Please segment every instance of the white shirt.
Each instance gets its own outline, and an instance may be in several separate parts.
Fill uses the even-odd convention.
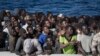
[[[83,37],[82,38],[82,34],[77,34],[77,41],[81,41]]]
[[[24,47],[23,45],[25,53],[29,53],[33,51],[33,46],[37,48],[37,52],[36,53],[37,55],[42,53],[42,49],[40,43],[39,44],[38,39],[34,39],[36,38],[32,39],[29,38],[25,40],[24,43]]]
[[[23,48],[25,52],[26,53],[30,53],[32,48],[32,46],[31,39],[29,38],[25,40],[24,43]]]
[[[6,28],[2,31],[5,32],[9,35],[10,34],[8,30],[8,28]]]
[[[80,41],[83,49],[86,51],[84,52],[90,52],[91,48],[91,46],[92,36],[90,36],[82,34],[78,34],[77,37],[77,41]]]
[[[26,24],[21,27],[27,31],[28,24],[26,22]]]
[[[40,54],[42,51],[41,45],[40,44],[38,40],[38,39],[35,38],[31,40],[31,42],[34,46],[35,47],[36,47],[38,51],[37,50],[36,54]]]

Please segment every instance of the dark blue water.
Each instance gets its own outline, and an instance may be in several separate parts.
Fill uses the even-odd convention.
[[[100,15],[100,0],[0,0],[0,7],[1,11],[3,9],[8,9],[12,10],[16,8],[24,8],[29,12],[39,12],[37,11],[42,12],[42,11],[45,12],[50,11],[54,13],[55,14],[59,13],[63,13],[65,15],[76,15],[74,16],[81,15],[92,15],[90,16],[96,15]]]

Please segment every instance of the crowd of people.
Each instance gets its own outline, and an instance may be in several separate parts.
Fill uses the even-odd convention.
[[[60,13],[57,15],[53,15],[53,13],[49,12],[46,14],[42,12],[29,13],[25,10],[23,9],[19,9],[15,12],[17,13],[11,13],[11,11],[9,10],[4,10],[0,12],[0,49],[1,51],[4,50],[16,53],[18,55],[25,56],[34,56],[42,54],[44,55],[45,54],[49,55],[52,54],[82,54],[84,56],[92,54],[94,56],[100,55],[100,16],[85,16],[85,15],[77,17],[73,16],[64,16],[64,15]]]

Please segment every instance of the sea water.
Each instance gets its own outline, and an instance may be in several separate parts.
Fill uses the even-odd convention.
[[[90,15],[91,16],[96,15],[100,15],[100,0],[0,0],[0,10],[6,9],[13,10],[16,8],[23,8],[27,10],[27,11],[32,13],[33,12],[42,12],[47,13],[45,12],[50,11],[55,14],[62,13],[65,15],[77,16],[82,15]]]

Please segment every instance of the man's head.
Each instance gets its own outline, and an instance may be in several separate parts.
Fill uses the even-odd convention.
[[[11,22],[13,22],[17,20],[16,17],[17,16],[12,16],[11,18]]]
[[[62,27],[64,27],[68,26],[68,22],[65,20],[64,19],[61,23]]]
[[[22,37],[26,37],[26,33],[27,34],[25,30],[22,28],[20,30],[20,34]]]
[[[43,28],[43,32],[47,34],[49,33],[49,31],[48,27],[44,26]]]
[[[97,25],[96,33],[100,32],[100,24]]]
[[[67,25],[65,34],[70,35],[71,35],[75,34],[75,30],[73,26],[68,26]]]
[[[45,26],[50,27],[50,22],[47,20],[44,22]]]
[[[50,13],[49,11],[47,14],[48,17],[51,17],[52,15],[51,11]]]
[[[47,38],[46,42],[47,44],[48,45],[44,46],[44,50],[45,54],[51,54],[52,52],[52,46],[53,44],[51,38]]]
[[[16,19],[13,23],[12,21],[13,25],[14,26],[19,26],[19,24],[17,20]]]
[[[36,20],[36,15],[34,14],[32,14],[32,20]]]
[[[83,24],[82,29],[83,34],[86,34],[86,36],[89,32],[89,30],[87,26],[85,24],[84,26]]]
[[[81,34],[82,32],[82,30],[79,26],[76,30],[77,34]]]
[[[41,28],[39,24],[37,24],[35,29],[40,32],[41,30]]]
[[[82,17],[80,17],[78,21],[78,23],[80,23],[84,24],[85,23],[85,19]]]
[[[51,36],[49,36],[46,41],[47,43],[48,44],[52,46],[53,43],[52,42]]]
[[[18,26],[15,26],[15,31],[19,33],[20,29]]]
[[[28,15],[26,15],[24,19],[28,25],[31,25],[32,23],[31,17]]]
[[[33,28],[30,26],[28,26],[27,29],[28,34],[33,34]]]

